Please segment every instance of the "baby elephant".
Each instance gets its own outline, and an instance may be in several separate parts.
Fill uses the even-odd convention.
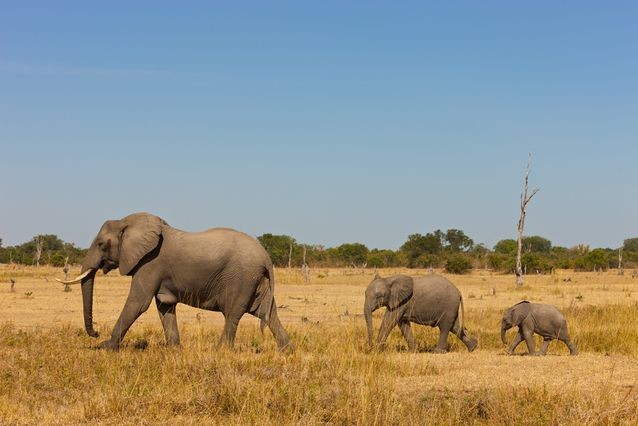
[[[571,355],[577,355],[578,351],[574,344],[571,342],[567,328],[567,323],[565,318],[557,308],[551,305],[538,303],[532,303],[528,301],[522,301],[508,309],[504,314],[502,319],[501,336],[503,344],[507,344],[505,335],[507,330],[518,325],[518,332],[514,340],[507,351],[511,355],[517,347],[524,339],[528,348],[529,354],[536,355],[533,333],[537,333],[543,337],[544,341],[540,351],[540,355],[545,355],[551,340],[556,339],[563,341],[569,349]]]
[[[398,325],[412,352],[416,349],[416,343],[412,333],[410,324],[414,323],[438,327],[440,331],[439,341],[435,351],[441,353],[447,351],[447,339],[450,332],[456,335],[466,346],[471,353],[477,346],[477,340],[467,335],[463,322],[463,300],[460,292],[448,279],[437,275],[415,278],[404,275],[397,275],[386,278],[382,278],[377,275],[367,288],[365,294],[364,316],[366,321],[369,345],[373,345],[372,313],[383,306],[387,309],[380,328],[377,342],[380,346],[384,344],[392,329]],[[461,316],[459,319],[459,306],[461,310]]]

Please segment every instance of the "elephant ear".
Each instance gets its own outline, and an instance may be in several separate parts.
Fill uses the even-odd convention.
[[[388,279],[389,289],[389,296],[388,309],[392,310],[405,303],[408,299],[412,297],[414,281],[411,277],[403,275],[398,275]]]
[[[129,275],[131,272],[144,256],[153,250],[159,243],[162,232],[162,227],[165,223],[163,220],[156,216],[145,213],[137,213],[123,218],[122,222],[126,225],[123,229],[120,242],[119,265],[120,275]]]
[[[511,309],[511,322],[512,326],[519,326],[525,319],[529,314],[531,310],[531,303],[528,301],[522,301],[515,305]]]

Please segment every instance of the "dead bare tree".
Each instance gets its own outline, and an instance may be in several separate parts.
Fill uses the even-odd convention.
[[[308,265],[306,263],[306,246],[304,246],[303,251],[302,272],[304,276],[306,284],[306,285],[310,285],[311,278],[310,269]]]
[[[292,257],[293,243],[292,238],[290,238],[289,247],[289,251],[288,266],[288,270],[290,270],[292,265]]]
[[[302,271],[305,281],[306,285],[310,285],[311,283],[311,273],[310,269],[308,265],[304,264],[302,267]]]
[[[69,256],[65,257],[65,261],[64,265],[63,270],[65,276],[64,280],[67,281],[68,281],[68,273],[70,269],[68,264]]]
[[[63,269],[64,274],[65,276],[64,280],[67,281],[68,281],[68,273],[70,269],[68,262],[69,258],[68,255],[65,259],[65,263]],[[67,284],[65,284],[63,292],[70,292],[72,291],[71,287]]]
[[[531,200],[539,190],[538,188],[533,190],[528,197],[528,184],[531,161],[531,152],[528,156],[528,160],[525,172],[524,181],[524,188],[520,198],[520,214],[518,224],[517,257],[516,255],[516,286],[520,288],[523,284],[523,270],[521,262],[522,243],[525,221],[527,210],[527,206]]]
[[[43,247],[43,240],[41,235],[37,235],[39,236],[34,237],[35,245],[35,260],[34,258],[37,267],[41,266],[40,265],[40,261],[42,253]]]
[[[306,265],[306,255],[307,249],[305,245],[304,244],[303,251],[303,256],[302,265]]]
[[[622,248],[619,248],[618,263],[618,275],[620,275],[620,276],[624,275],[624,269],[622,263]]]

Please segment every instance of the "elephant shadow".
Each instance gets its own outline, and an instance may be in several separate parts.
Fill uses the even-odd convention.
[[[405,353],[416,353],[435,354],[442,353],[437,349],[436,345],[429,345],[417,344],[416,349],[412,351],[404,344],[400,343],[396,343],[393,348],[396,352]],[[452,345],[448,345],[446,352],[458,352],[458,348]]]
[[[498,356],[519,357],[529,357],[540,356],[540,353],[538,352],[534,354],[530,354],[529,352],[525,351],[523,352],[509,353],[505,350],[502,350],[504,351],[498,353]],[[551,354],[547,356],[556,356],[555,354]]]
[[[539,352],[532,354],[526,351],[525,352],[507,353],[507,351],[503,351],[498,354],[499,356],[518,357],[532,357],[541,356],[541,353]],[[542,355],[545,357],[558,357],[562,356],[559,354],[554,353],[550,354]]]
[[[119,349],[129,349],[135,351],[140,351],[140,352],[144,351],[148,348],[149,344],[148,339],[138,339],[128,342],[124,342],[121,344]],[[98,350],[102,349],[97,345],[89,347],[91,348],[89,349]]]

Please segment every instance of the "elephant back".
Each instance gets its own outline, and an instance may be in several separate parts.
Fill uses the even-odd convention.
[[[461,294],[457,287],[450,281],[446,278],[440,275],[428,275],[430,276],[420,277],[414,279],[414,288],[415,296],[428,297],[438,296],[438,297],[454,299],[460,299]]]
[[[456,319],[461,300],[461,295],[459,291],[449,280],[442,276],[436,275],[431,275],[424,277],[419,277],[414,279],[414,290],[412,311],[410,315],[415,322],[423,324],[429,324],[444,319],[452,322]]]
[[[538,303],[534,303],[532,312],[536,316],[540,318],[544,318],[546,322],[551,323],[553,327],[563,327],[566,322],[565,318],[561,311],[556,307],[554,305]]]
[[[185,282],[198,281],[201,274],[212,279],[227,276],[249,276],[256,279],[262,276],[265,270],[272,268],[272,263],[268,254],[257,240],[242,232],[226,228],[215,228],[195,233],[174,230],[166,235],[164,242],[166,252],[170,252],[171,260],[173,264],[172,273],[178,282]],[[177,269],[174,265],[180,265]]]

